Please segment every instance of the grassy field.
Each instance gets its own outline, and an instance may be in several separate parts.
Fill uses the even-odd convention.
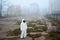
[[[46,32],[47,29],[46,23],[42,23],[41,20],[32,20],[27,22],[27,26],[28,26],[27,33],[28,33],[27,37],[31,37],[32,38],[32,40],[34,40],[35,38],[39,38],[40,39],[41,36],[42,36],[42,32],[43,32],[43,36],[46,37],[44,32],[48,33],[48,35],[47,35],[47,40],[60,40],[60,33],[58,32],[58,33],[57,32],[49,32],[50,33]],[[8,20],[8,19],[2,19],[2,20],[0,20],[0,23],[1,24],[0,27],[2,27],[2,29],[0,29],[0,32],[3,33],[3,34],[0,34],[1,37],[2,35],[4,36],[3,34],[5,34],[5,32],[7,32],[5,36],[19,36],[21,33],[19,26],[21,22],[20,22],[20,20],[18,21],[17,20]],[[54,24],[55,25],[55,24]],[[2,32],[1,32],[2,31]],[[4,33],[3,32],[4,32]],[[42,39],[42,38],[41,38]]]

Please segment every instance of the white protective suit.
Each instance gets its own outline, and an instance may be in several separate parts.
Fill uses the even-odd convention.
[[[21,38],[25,38],[27,35],[27,23],[26,22],[22,22],[25,20],[23,18],[21,23],[20,25],[21,33]]]

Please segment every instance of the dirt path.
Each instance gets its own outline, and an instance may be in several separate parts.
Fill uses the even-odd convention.
[[[20,27],[18,26],[20,25],[15,25],[17,22],[17,20],[14,20],[10,18],[3,18],[5,19],[0,19],[0,38],[6,36],[8,34],[5,32],[12,30],[13,30]],[[10,20],[9,21],[9,19],[10,19]]]

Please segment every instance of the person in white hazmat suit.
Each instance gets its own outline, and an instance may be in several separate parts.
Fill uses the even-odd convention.
[[[25,19],[22,19],[22,21],[20,25],[21,32],[21,36],[19,37],[24,38],[27,36],[27,24]]]

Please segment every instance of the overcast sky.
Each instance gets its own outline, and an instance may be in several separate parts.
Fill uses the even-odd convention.
[[[33,3],[34,5],[34,3],[38,5],[41,10],[47,8],[48,8],[48,6],[49,0],[9,0],[4,4],[7,4],[3,7],[6,7],[4,9],[11,5],[20,5],[23,9],[23,7],[26,8],[24,7],[28,8],[31,6],[29,5]]]
[[[51,10],[56,10],[54,9],[60,10],[60,0],[5,0],[3,1],[7,1],[3,3],[3,10],[6,11],[9,6],[14,5],[19,5],[21,8],[23,13],[32,13],[32,11],[34,11],[38,12],[42,14],[43,13],[44,13],[48,11],[50,7],[51,8],[53,9]],[[52,3],[52,7],[51,5]],[[54,4],[54,2],[55,2],[55,3]],[[37,11],[37,10],[38,10],[39,11]],[[41,13],[41,12],[42,12],[42,13]]]

